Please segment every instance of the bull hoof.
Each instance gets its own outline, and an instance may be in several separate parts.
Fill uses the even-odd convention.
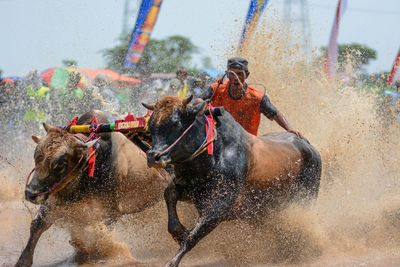
[[[21,260],[21,259],[13,266],[16,267],[28,267],[32,266],[32,261],[26,260]]]
[[[174,259],[173,259],[167,263],[164,267],[177,267],[178,266],[178,262]]]

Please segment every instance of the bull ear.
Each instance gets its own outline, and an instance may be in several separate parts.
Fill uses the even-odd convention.
[[[47,133],[48,132],[51,130],[56,129],[56,127],[50,125],[45,123],[43,123],[43,126]]]
[[[35,135],[32,135],[31,137],[33,141],[37,144],[41,141],[41,138]]]
[[[207,102],[203,101],[199,103],[189,107],[188,110],[189,114],[198,116],[203,114],[206,108],[207,104]]]
[[[142,105],[149,110],[153,111],[154,109],[154,105],[147,104],[143,102],[142,101]]]
[[[193,98],[193,95],[190,95],[190,96],[182,100],[182,103],[185,108],[192,100]]]

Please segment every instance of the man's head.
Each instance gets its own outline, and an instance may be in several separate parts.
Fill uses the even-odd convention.
[[[187,78],[188,73],[186,69],[182,67],[181,67],[177,69],[176,74],[177,79],[181,80],[182,81],[186,80]]]
[[[81,79],[81,74],[78,72],[75,71],[70,73],[67,87],[70,89],[74,89],[77,88],[79,83]]]
[[[250,73],[248,70],[248,62],[246,59],[238,57],[234,57],[236,58],[232,58],[228,59],[227,66],[228,78],[230,82],[231,89],[234,94],[237,93],[242,92],[243,87],[246,80]]]
[[[394,84],[397,91],[398,92],[400,92],[400,80],[397,80]]]

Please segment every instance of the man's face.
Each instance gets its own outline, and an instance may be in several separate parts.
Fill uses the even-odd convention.
[[[181,80],[182,81],[186,80],[187,78],[187,74],[183,73],[178,73],[177,75],[177,79]]]
[[[243,70],[239,68],[230,68],[228,71],[228,78],[230,83],[231,89],[232,91],[233,89],[233,93],[237,93],[242,91],[245,81],[247,77],[246,71]]]

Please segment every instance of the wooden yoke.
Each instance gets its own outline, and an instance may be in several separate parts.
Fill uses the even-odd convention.
[[[128,111],[127,117],[126,115],[124,119],[117,120],[113,123],[107,124],[99,124],[92,121],[91,124],[80,125],[76,125],[77,118],[75,118],[65,127],[59,127],[64,129],[73,134],[81,133],[82,134],[86,134],[97,135],[101,133],[112,132],[119,132],[123,133],[126,137],[139,147],[142,151],[146,152],[151,146],[151,137],[148,131],[147,125],[150,118],[151,113],[149,112],[145,115],[141,117],[136,117]]]

